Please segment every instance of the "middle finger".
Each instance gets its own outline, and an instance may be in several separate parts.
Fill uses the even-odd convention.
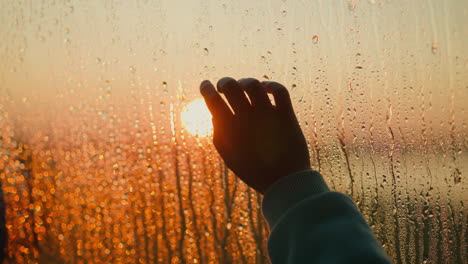
[[[236,80],[232,78],[228,77],[224,77],[218,81],[217,86],[219,92],[225,94],[227,100],[234,111],[237,115],[242,115],[247,114],[250,110],[251,106],[245,94]]]

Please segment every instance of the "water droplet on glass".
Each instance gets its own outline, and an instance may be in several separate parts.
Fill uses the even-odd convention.
[[[435,41],[432,45],[431,49],[433,54],[436,54],[438,52],[439,46],[438,48],[438,43],[436,42]]]
[[[130,66],[129,69],[130,73],[135,73],[136,71],[136,70],[134,66]]]
[[[164,81],[162,84],[162,89],[164,94],[167,94],[168,92],[167,82]]]
[[[313,43],[316,44],[317,44],[319,39],[318,35],[314,35],[312,38]]]

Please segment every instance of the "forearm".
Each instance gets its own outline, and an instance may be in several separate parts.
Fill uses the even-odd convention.
[[[345,195],[335,192],[330,192],[321,175],[313,171],[303,171],[283,178],[271,186],[266,193],[262,205],[264,214],[271,228],[271,233],[268,243],[268,250],[272,264],[283,263],[291,264],[304,263],[390,263],[383,250],[364,219],[350,199]]]

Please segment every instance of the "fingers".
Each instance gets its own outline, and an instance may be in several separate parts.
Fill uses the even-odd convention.
[[[215,89],[213,85],[210,81],[204,80],[200,85],[200,91],[206,103],[208,108],[212,115],[214,120],[222,120],[230,118],[234,115],[233,114],[226,103]]]
[[[234,111],[238,115],[243,115],[248,113],[251,107],[245,94],[241,89],[239,83],[235,80],[226,76],[218,81],[217,86],[219,92],[224,94],[230,105]]]
[[[288,90],[281,84],[276,82],[272,82],[266,81],[267,82],[262,82],[267,92],[272,94],[275,100],[275,104],[277,109],[284,112],[293,113],[294,115],[294,111],[292,105],[292,104]]]
[[[272,107],[272,105],[269,99],[264,87],[257,79],[251,78],[247,78],[239,80],[239,82],[241,89],[245,91],[248,95],[253,106],[258,109],[267,109]]]
[[[272,105],[268,97],[267,93],[271,93],[275,100],[276,109],[285,113],[294,114],[294,112],[290,96],[288,91],[281,83],[266,81],[260,83],[258,80],[251,78],[242,79],[238,82],[230,77],[226,77],[219,80],[217,84],[217,88],[220,93],[224,93],[230,105],[236,114],[247,114],[250,110],[252,106],[250,104],[244,92],[245,91],[248,95],[252,103],[255,108],[265,109],[273,106]],[[214,119],[218,119],[222,117],[223,119],[232,117],[234,115],[226,103],[215,89],[211,82],[207,81],[203,81],[200,86],[200,91],[203,96],[208,107]]]

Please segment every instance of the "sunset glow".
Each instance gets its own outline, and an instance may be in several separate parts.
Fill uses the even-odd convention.
[[[211,115],[203,99],[195,99],[186,105],[183,109],[181,115],[181,121],[183,126],[190,134],[201,137],[205,137],[211,135],[213,131],[211,119]]]

